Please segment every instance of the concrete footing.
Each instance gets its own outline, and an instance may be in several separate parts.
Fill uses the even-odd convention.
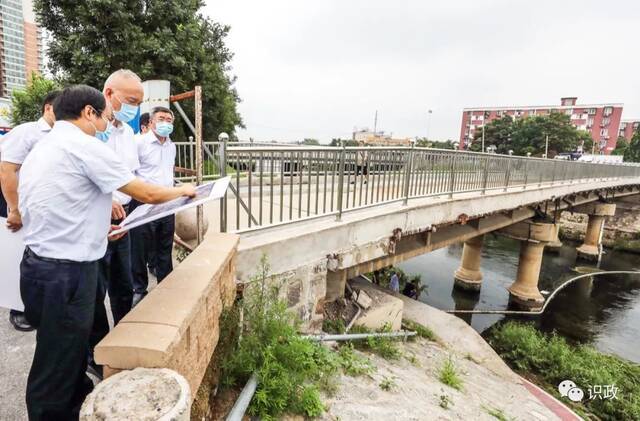
[[[482,274],[480,270],[481,252],[484,236],[484,234],[470,239],[464,243],[461,265],[455,272],[454,277],[454,288],[465,291],[474,292],[479,292],[481,288],[482,278]]]
[[[404,305],[402,300],[393,295],[394,293],[390,291],[381,291],[380,288],[361,278],[357,278],[349,281],[352,288],[356,291],[363,291],[370,299],[369,307],[363,311],[356,321],[355,325],[362,326],[375,331],[383,328],[388,325],[393,332],[401,329],[401,325]]]
[[[94,390],[87,398],[82,406],[79,419],[83,421],[106,420],[165,420],[186,421],[190,420],[191,401],[189,384],[186,379],[174,371],[165,368],[161,369],[137,368],[118,373],[98,384]]]

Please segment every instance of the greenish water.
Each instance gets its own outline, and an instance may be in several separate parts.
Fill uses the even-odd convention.
[[[578,280],[561,291],[551,302],[542,316],[510,317],[508,318],[534,321],[538,329],[547,332],[554,331],[572,341],[592,344],[601,351],[614,354],[640,364],[640,275],[625,275],[605,275]],[[488,235],[485,239],[482,258],[483,285],[480,293],[475,295],[453,290],[453,274],[459,265],[462,252],[462,245],[456,245],[414,258],[399,265],[405,272],[422,274],[423,283],[429,287],[419,300],[440,309],[490,309],[499,310],[508,308],[508,293],[506,289],[515,279],[518,261],[519,243],[514,240]],[[567,279],[577,275],[572,269],[577,266],[597,266],[576,260],[575,244],[567,244],[557,253],[545,253],[541,273],[539,288],[550,292]],[[602,270],[640,270],[640,255],[608,250],[598,267]],[[480,333],[506,317],[501,315],[459,315]]]

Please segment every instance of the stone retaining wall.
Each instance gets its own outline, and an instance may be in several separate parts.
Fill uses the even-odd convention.
[[[238,235],[211,233],[168,277],[148,294],[95,348],[95,358],[98,364],[104,365],[105,378],[123,370],[129,370],[138,367],[173,369],[186,378],[195,397],[219,339],[219,318],[223,308],[233,304],[236,292],[235,275],[236,250],[239,239]]]

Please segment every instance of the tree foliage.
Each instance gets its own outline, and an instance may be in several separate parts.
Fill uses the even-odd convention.
[[[243,124],[235,106],[240,100],[233,85],[235,78],[229,75],[229,64],[232,54],[225,45],[224,40],[230,28],[214,22],[200,14],[199,10],[204,4],[202,0],[92,0],[81,2],[73,2],[62,0],[34,0],[34,8],[41,26],[51,33],[53,38],[48,47],[51,72],[63,83],[82,83],[101,88],[107,76],[116,69],[125,68],[133,70],[144,80],[153,79],[165,79],[170,81],[172,94],[189,91],[199,84],[203,87],[203,132],[206,139],[216,139],[219,132],[233,133],[236,126]],[[193,115],[193,100],[180,102],[188,115]]]
[[[583,147],[585,151],[590,151],[592,141],[589,133],[575,128],[571,123],[568,115],[554,111],[548,115],[540,115],[517,119],[507,116],[495,120],[485,126],[485,149],[489,146],[496,146],[496,153],[505,154],[511,149],[517,155],[525,155],[529,153],[534,156],[542,156],[545,152],[546,137],[549,137],[549,157],[553,157],[559,153],[576,151],[579,147]],[[474,136],[474,140],[470,149],[474,151],[481,151],[481,144],[482,132],[477,130]]]
[[[304,145],[312,146],[316,146],[320,145],[320,143],[317,139],[311,138],[305,138],[302,143]]]
[[[421,147],[441,149],[455,149],[453,141],[449,139],[445,141],[441,141],[424,138],[416,138],[416,146]]]
[[[625,162],[640,162],[640,129],[634,133],[634,134],[631,140],[628,145],[625,149],[623,153],[623,158]]]
[[[46,95],[55,89],[59,89],[59,85],[54,81],[43,77],[33,72],[25,89],[13,91],[11,99],[12,104],[11,109],[11,121],[14,126],[27,122],[38,120],[42,114],[42,104]]]

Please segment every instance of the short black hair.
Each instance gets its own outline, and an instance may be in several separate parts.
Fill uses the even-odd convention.
[[[92,107],[100,116],[106,107],[106,102],[102,93],[95,88],[85,85],[73,85],[63,89],[57,97],[53,104],[56,120],[74,120],[80,117],[83,109],[88,105]]]
[[[42,105],[42,113],[44,113],[46,104],[47,105],[52,105],[57,97],[60,95],[61,91],[59,90],[55,90],[51,91],[44,97]]]
[[[139,121],[140,127],[145,126],[145,127],[149,125],[150,117],[149,113],[148,112],[144,112],[146,113],[141,114]]]
[[[174,115],[173,111],[172,111],[168,108],[161,106],[157,106],[152,109],[150,114],[152,119],[157,113],[167,113],[171,115],[173,119],[174,117],[175,119]]]

